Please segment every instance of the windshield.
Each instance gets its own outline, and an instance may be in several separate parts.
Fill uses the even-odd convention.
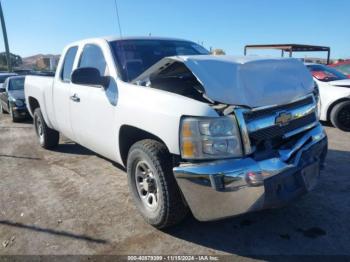
[[[19,90],[24,90],[24,80],[26,79],[22,78],[15,78],[10,80],[8,89],[12,91]]]
[[[14,75],[1,75],[0,78],[0,82],[1,84],[5,82],[5,80],[9,77]]]
[[[137,77],[150,67],[165,57],[171,56],[190,55],[206,55],[210,53],[203,47],[193,42],[170,40],[118,40],[110,43],[123,80],[129,82]]]
[[[310,65],[306,66],[308,67],[310,71],[313,76],[314,77],[319,80],[325,82],[348,79],[347,78],[346,75],[335,69],[324,65]]]
[[[345,74],[350,75],[350,64],[342,64],[344,65],[335,66],[336,69]]]

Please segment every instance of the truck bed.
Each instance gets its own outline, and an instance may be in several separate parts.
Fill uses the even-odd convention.
[[[48,76],[26,76],[25,81],[25,85],[24,85],[26,104],[28,105],[28,109],[29,113],[33,116],[34,112],[33,108],[29,105],[31,105],[30,101],[36,100],[36,102],[40,105],[45,120],[50,127],[52,127],[52,123],[50,121],[51,117],[47,117],[53,115],[53,108],[52,91],[54,81],[54,77]]]

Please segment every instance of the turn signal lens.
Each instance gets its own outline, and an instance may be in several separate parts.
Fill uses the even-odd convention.
[[[182,136],[185,137],[191,137],[192,134],[191,127],[190,123],[184,123],[182,127]]]
[[[190,141],[184,141],[182,145],[182,150],[184,159],[185,158],[190,158],[194,156],[194,146],[192,142]]]

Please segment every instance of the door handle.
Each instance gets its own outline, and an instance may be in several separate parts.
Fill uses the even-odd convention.
[[[80,98],[76,95],[78,94],[74,94],[74,95],[70,97],[71,100],[75,102],[80,102]]]

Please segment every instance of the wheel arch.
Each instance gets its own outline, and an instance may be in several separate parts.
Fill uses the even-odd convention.
[[[327,112],[327,121],[331,121],[330,120],[331,113],[334,107],[338,104],[342,102],[349,101],[350,101],[350,98],[348,97],[344,98],[342,98],[335,101],[331,103],[332,104],[328,107]]]
[[[34,115],[34,113],[35,109],[40,108],[40,106],[39,102],[36,98],[29,96],[31,97],[28,97],[29,106],[29,110],[32,116]]]
[[[159,142],[165,145],[168,151],[169,151],[169,149],[166,144],[162,139],[155,135],[149,132],[139,128],[133,126],[127,125],[122,125],[119,131],[119,136],[118,140],[119,144],[119,149],[120,157],[124,166],[126,167],[127,163],[127,159],[129,151],[132,145],[139,141],[146,139],[151,139]]]

